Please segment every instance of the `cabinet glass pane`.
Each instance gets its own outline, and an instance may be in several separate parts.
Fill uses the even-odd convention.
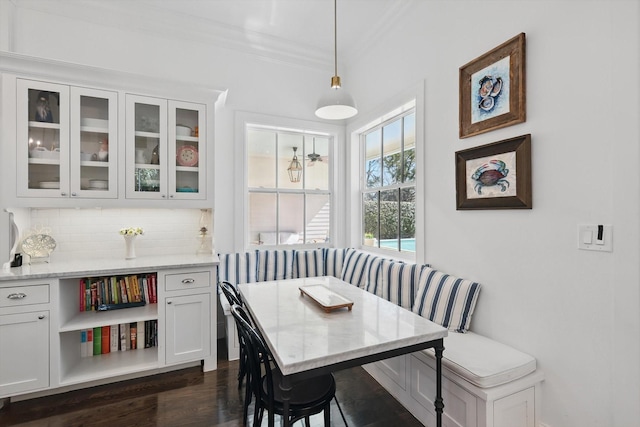
[[[28,141],[24,141],[28,146],[29,154],[28,177],[28,188],[39,188],[56,189],[60,187],[60,122],[59,105],[60,93],[33,89],[28,90],[28,114],[29,120]]]
[[[81,188],[100,191],[109,191],[109,161],[108,154],[109,118],[109,99],[87,96],[80,96],[80,152],[72,153],[72,156],[79,156],[78,161],[80,165]]]
[[[157,105],[152,105],[140,103],[135,103],[135,191],[152,192],[160,192],[160,166],[165,160],[160,157],[160,107]]]
[[[181,193],[199,192],[199,121],[200,119],[198,110],[193,110],[180,108],[176,108],[175,112],[176,116],[176,151],[175,155],[176,177],[176,188],[171,190]]]

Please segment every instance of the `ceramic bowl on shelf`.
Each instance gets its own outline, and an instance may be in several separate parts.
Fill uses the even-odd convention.
[[[44,147],[34,147],[30,152],[30,157],[34,158],[43,159],[60,159],[60,152],[59,147],[53,150],[49,150]]]
[[[93,158],[94,154],[92,153],[81,152],[81,161],[89,161],[93,160]]]
[[[176,135],[181,136],[190,136],[192,135],[192,131],[190,127],[182,125],[176,125]]]
[[[108,181],[106,180],[91,179],[90,181],[89,179],[89,189],[107,189],[108,187]]]
[[[43,189],[59,189],[60,187],[60,182],[58,181],[44,181],[39,183],[39,187]]]

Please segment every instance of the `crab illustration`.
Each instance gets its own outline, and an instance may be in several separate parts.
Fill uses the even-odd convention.
[[[499,186],[503,193],[510,185],[506,178],[509,171],[506,167],[506,164],[500,160],[490,160],[489,162],[484,164],[477,169],[476,170],[471,177],[476,182],[474,189],[480,196],[482,193],[482,187]]]

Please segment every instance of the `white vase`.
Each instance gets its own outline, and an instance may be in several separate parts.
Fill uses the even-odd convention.
[[[125,259],[132,259],[136,258],[135,247],[135,242],[136,236],[134,235],[127,235],[123,236],[125,240]]]

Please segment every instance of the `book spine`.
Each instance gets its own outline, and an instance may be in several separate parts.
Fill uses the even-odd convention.
[[[145,341],[146,337],[145,330],[145,322],[143,321],[138,321],[137,324],[137,349],[144,349],[145,347]]]
[[[93,354],[93,329],[91,328],[86,330],[86,335],[87,339],[85,347],[85,357],[92,356]]]
[[[81,312],[85,311],[85,295],[84,280],[80,278],[79,283],[79,311]]]
[[[110,325],[110,351],[113,352],[117,352],[119,349],[119,345],[120,341],[119,336],[119,325],[115,324],[116,325]]]
[[[81,357],[85,357],[87,356],[86,352],[87,338],[87,331],[85,330],[81,330],[80,335],[80,355]],[[84,285],[82,288],[82,292],[84,293]]]
[[[130,325],[130,348],[133,350],[137,349],[137,322],[131,322]]]
[[[128,349],[128,338],[127,325],[123,323],[119,325],[120,343],[120,351],[127,351]]]
[[[85,311],[90,311],[91,309],[91,296],[90,281],[87,279],[84,280],[85,300]]]
[[[96,327],[94,328],[93,329],[93,354],[94,356],[102,354],[101,345],[102,347],[102,331],[101,327]]]
[[[110,352],[110,326],[102,326],[101,331],[101,336],[102,340],[101,345],[101,354],[106,354]]]
[[[150,277],[151,281],[151,287],[150,291],[151,295],[151,302],[153,303],[157,303],[157,296],[156,279],[156,275],[152,273]]]
[[[121,278],[120,281],[120,285],[122,300],[123,303],[128,303],[129,301],[127,297],[126,288],[124,279]]]

